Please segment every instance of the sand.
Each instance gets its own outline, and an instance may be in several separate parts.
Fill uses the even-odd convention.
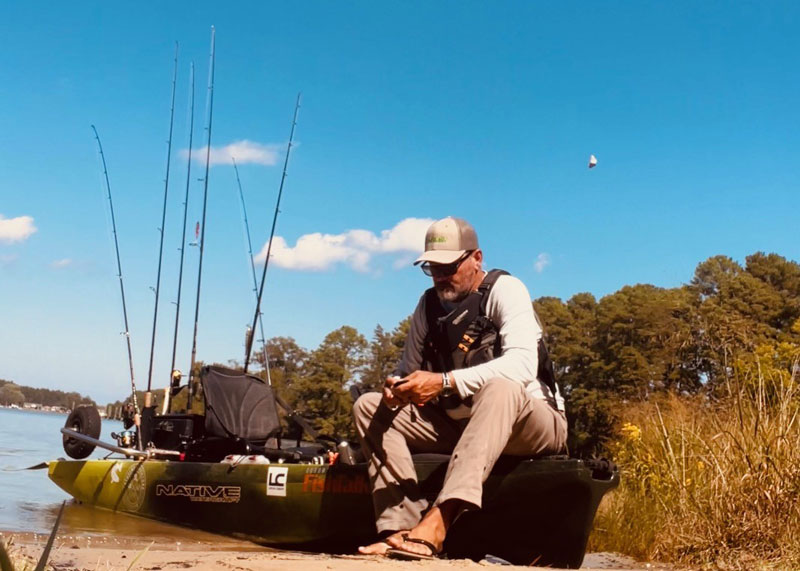
[[[298,570],[355,571],[424,570],[428,571],[451,570],[510,570],[523,568],[492,559],[476,562],[465,560],[443,560],[416,562],[406,562],[375,556],[333,555],[274,550],[244,541],[206,534],[201,540],[188,542],[155,538],[151,541],[82,535],[61,537],[56,540],[49,562],[51,568],[60,571],[84,570],[105,571],[133,569],[145,571],[192,569],[208,570],[215,569],[266,571]],[[44,548],[47,537],[39,534],[0,533],[0,539],[10,546],[11,555],[18,569],[34,567]],[[614,554],[587,554],[583,569],[645,570],[662,569],[665,567],[637,563],[629,558]]]

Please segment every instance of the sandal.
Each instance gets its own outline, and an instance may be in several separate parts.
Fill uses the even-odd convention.
[[[409,561],[430,560],[440,559],[442,556],[442,551],[437,549],[435,545],[425,539],[408,537],[408,535],[404,533],[403,538],[404,543],[413,543],[422,545],[426,547],[430,550],[429,554],[418,553],[413,551],[409,551],[400,547],[395,547],[387,550],[386,555],[392,558]]]

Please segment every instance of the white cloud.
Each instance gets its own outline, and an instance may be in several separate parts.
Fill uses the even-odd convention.
[[[393,269],[399,270],[407,267],[411,265],[415,260],[418,256],[419,252],[418,252],[413,255],[406,255],[396,258],[392,265]]]
[[[395,269],[401,260],[410,263],[413,259],[408,253],[418,253],[423,250],[425,233],[433,219],[406,218],[390,229],[381,231],[378,235],[368,230],[357,229],[338,234],[311,233],[300,237],[294,246],[289,246],[281,236],[275,237],[271,253],[273,263],[280,267],[302,271],[322,271],[330,269],[337,264],[344,264],[359,272],[370,272],[370,263],[375,255],[404,253],[394,264]],[[257,262],[263,263],[266,258],[267,242],[256,257]]]
[[[50,267],[56,269],[60,269],[65,268],[73,264],[73,260],[68,258],[57,260],[51,262]]]
[[[218,164],[231,165],[233,157],[238,165],[252,163],[270,166],[274,165],[278,162],[280,146],[276,144],[263,144],[247,140],[241,140],[222,147],[211,147],[209,158],[209,164],[213,166]],[[192,150],[192,158],[198,162],[205,163],[207,146]],[[184,158],[188,157],[188,150],[182,150],[181,154]]]
[[[540,253],[537,257],[536,261],[534,263],[534,268],[537,273],[542,273],[545,268],[550,265],[551,261],[549,254],[545,253]]]
[[[38,230],[33,223],[34,219],[29,216],[23,216],[7,219],[0,214],[0,243],[13,243],[25,240]]]
[[[435,221],[432,219],[406,218],[400,222],[391,229],[382,231],[380,241],[381,251],[386,252],[397,252],[408,251],[417,253],[421,253],[424,247],[424,237],[428,227]]]

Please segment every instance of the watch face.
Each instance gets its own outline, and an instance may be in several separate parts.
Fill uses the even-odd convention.
[[[442,373],[442,396],[450,396],[453,392],[452,379],[448,373]]]

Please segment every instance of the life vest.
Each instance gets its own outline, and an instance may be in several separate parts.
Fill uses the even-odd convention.
[[[473,366],[487,362],[502,355],[502,345],[498,328],[486,314],[486,304],[492,288],[500,276],[510,274],[503,270],[495,269],[488,272],[476,291],[472,292],[450,312],[444,308],[434,287],[425,291],[425,308],[428,330],[424,341],[422,354],[423,358],[422,369],[434,372],[445,372]],[[537,378],[548,386],[554,398],[557,393],[556,383],[553,365],[543,339],[539,338],[537,350],[538,355]]]

